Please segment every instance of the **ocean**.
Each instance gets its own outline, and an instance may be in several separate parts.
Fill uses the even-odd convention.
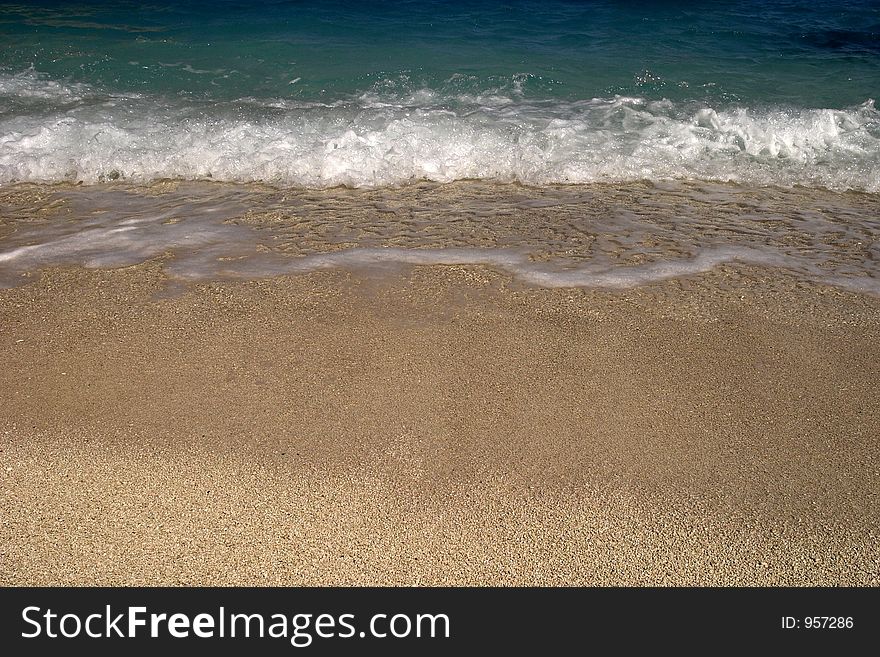
[[[732,261],[787,268],[814,279],[875,292],[879,290],[880,126],[880,2],[756,0],[630,3],[611,1],[419,2],[103,2],[0,4],[0,284],[15,284],[45,265],[116,266],[172,252],[179,276],[262,275],[358,263],[472,263],[500,267],[535,284],[616,286],[696,272]]]

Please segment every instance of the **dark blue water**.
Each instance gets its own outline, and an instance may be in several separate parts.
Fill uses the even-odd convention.
[[[593,2],[346,2],[34,3],[0,6],[0,181],[151,179],[167,177],[260,181],[299,186],[379,186],[421,179],[444,181],[465,178],[513,180],[534,184],[646,179],[689,178],[876,191],[880,188],[880,117],[872,102],[880,90],[880,3],[867,1]]]

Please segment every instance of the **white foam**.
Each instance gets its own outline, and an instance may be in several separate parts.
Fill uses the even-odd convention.
[[[82,84],[56,81],[36,74],[30,71],[12,75],[0,75],[0,97],[33,98],[56,101],[65,103],[80,100],[89,93],[89,86]]]
[[[803,263],[792,257],[747,247],[720,247],[705,250],[693,257],[670,259],[643,265],[609,265],[605,261],[561,268],[561,262],[535,262],[521,252],[502,249],[448,248],[441,249],[359,248],[295,257],[280,257],[254,253],[234,259],[223,259],[217,250],[206,250],[197,256],[170,263],[167,270],[175,277],[192,281],[216,278],[250,279],[325,270],[375,269],[390,265],[425,266],[446,265],[471,266],[478,265],[500,270],[525,283],[547,288],[583,288],[628,289],[655,282],[703,273],[725,264],[742,264],[803,270]],[[870,276],[830,277],[818,271],[810,271],[809,276],[815,280],[860,292],[880,294],[880,280]]]
[[[42,80],[0,76],[0,96],[32,93],[59,102],[58,111],[8,112],[0,122],[0,182],[77,180],[92,183],[120,177],[140,182],[163,178],[263,181],[280,185],[322,188],[335,186],[380,187],[421,179],[443,182],[464,179],[487,179],[535,184],[680,179],[731,181],[755,185],[810,186],[880,192],[880,115],[871,101],[851,109],[717,109],[622,97],[571,102],[526,100],[514,93],[450,96],[424,89],[402,98],[366,96],[332,104],[250,100],[213,106],[174,99],[115,97],[108,102],[82,101],[88,89]],[[66,104],[82,100],[73,110]]]

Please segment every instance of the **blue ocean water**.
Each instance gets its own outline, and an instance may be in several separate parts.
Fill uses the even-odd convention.
[[[0,181],[146,181],[169,178],[257,181],[295,187],[384,186],[419,180],[485,179],[533,184],[679,179],[880,191],[880,114],[873,103],[880,90],[880,3],[868,0],[766,0],[622,2],[612,0],[319,2],[103,2],[0,4]]]

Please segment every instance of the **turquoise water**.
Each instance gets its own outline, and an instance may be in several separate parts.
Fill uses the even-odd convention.
[[[385,186],[423,179],[442,182],[471,178],[538,184],[683,179],[880,191],[880,115],[872,102],[880,91],[880,3],[847,1],[617,2],[422,2],[32,3],[0,6],[0,181],[204,179],[265,182],[294,187]]]

